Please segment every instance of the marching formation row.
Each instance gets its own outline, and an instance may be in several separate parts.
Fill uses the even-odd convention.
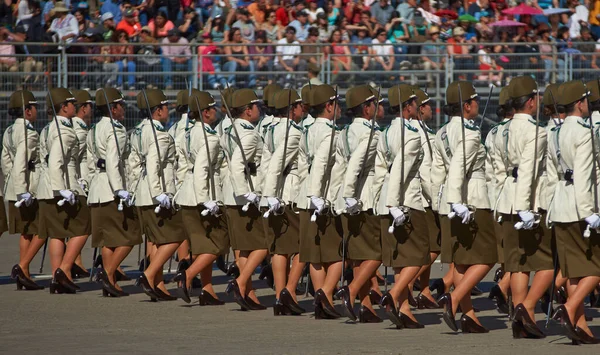
[[[535,306],[542,298],[544,311],[551,312],[555,288],[569,296],[553,313],[574,343],[598,343],[584,317],[584,298],[595,293],[600,281],[600,219],[597,196],[600,99],[598,82],[575,81],[548,86],[542,94],[531,76],[513,78],[510,85],[501,89],[498,115],[501,120],[483,140],[477,120],[481,101],[471,82],[457,81],[448,85],[444,110],[449,122],[435,133],[425,124],[432,116],[431,100],[423,89],[402,83],[388,89],[387,102],[379,90],[366,85],[350,88],[345,95],[345,110],[353,123],[338,128],[341,106],[337,89],[329,85],[305,86],[300,93],[271,84],[264,89],[262,100],[250,89],[228,89],[220,92],[224,119],[217,123],[217,103],[209,93],[192,89],[177,94],[177,111],[182,117],[169,131],[164,127],[169,118],[167,97],[161,90],[145,90],[137,95],[137,104],[145,118],[129,133],[122,124],[126,109],[122,94],[114,88],[99,89],[94,100],[87,91],[53,88],[46,97],[49,121],[39,135],[32,126],[38,115],[36,98],[29,91],[17,91],[10,97],[9,112],[16,120],[4,133],[1,165],[5,180],[4,199],[8,200],[8,231],[21,234],[19,263],[11,271],[19,289],[42,289],[30,278],[29,263],[48,239],[53,276],[50,293],[74,293],[79,288],[72,280],[80,270],[78,257],[90,234],[93,247],[101,250],[102,266],[99,276],[105,297],[127,296],[117,282],[126,278],[119,266],[135,246],[145,241],[147,261],[138,283],[152,300],[175,300],[163,283],[162,267],[176,251],[182,261],[176,277],[181,298],[189,304],[191,286],[198,274],[202,280],[201,305],[222,305],[212,286],[212,263],[233,249],[239,274],[227,287],[243,310],[263,309],[252,287],[252,275],[265,258],[270,257],[276,294],[275,315],[302,314],[295,290],[306,264],[310,263],[310,279],[315,291],[315,319],[343,317],[334,307],[334,295],[343,302],[345,317],[362,322],[382,322],[372,307],[378,303],[398,328],[421,328],[410,307],[443,308],[444,322],[457,332],[456,313],[461,310],[460,329],[467,333],[488,333],[477,318],[471,302],[471,291],[498,262],[503,267],[491,292],[500,312],[510,313],[514,338],[542,338],[546,335],[535,324]],[[439,291],[437,300],[429,288],[429,267],[441,255],[441,262],[451,264],[449,273],[430,287]],[[377,284],[377,270],[382,264],[393,269],[395,283],[383,296]],[[383,129],[376,123],[384,117],[384,106],[397,117]],[[345,285],[341,271],[352,266],[354,278]],[[413,300],[413,283],[419,278],[422,292]],[[95,106],[100,120],[91,126]],[[357,297],[361,304],[358,316],[353,306]]]

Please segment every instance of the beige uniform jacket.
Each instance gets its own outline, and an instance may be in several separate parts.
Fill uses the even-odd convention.
[[[256,179],[262,183],[259,187],[255,185],[255,189],[262,191],[272,153],[272,150],[267,147],[267,138],[269,134],[271,126],[280,122],[281,118],[269,115],[263,117],[258,123],[255,128],[256,132],[260,137],[259,145],[261,145],[261,155],[260,162],[257,166],[257,175]],[[266,195],[263,194],[260,205],[264,207],[269,207],[266,199]]]
[[[117,121],[114,121],[104,115],[98,123],[93,126],[89,132],[87,139],[87,156],[89,175],[90,179],[89,183],[88,204],[95,204],[113,201],[118,190],[127,190],[126,152],[127,146],[127,137],[125,127]],[[105,168],[102,168],[103,161]]]
[[[128,133],[127,146],[128,156],[126,160],[127,174],[127,190],[133,193],[136,191],[145,168],[145,158],[142,154],[141,134],[143,126],[149,123],[149,120],[145,119],[139,123]]]
[[[371,130],[371,125],[370,120],[358,117],[353,119],[351,124],[341,131],[337,142],[335,164],[332,170],[332,179],[331,184],[334,188],[336,198],[335,199],[334,207],[338,214],[345,210],[345,198],[354,198],[362,202],[362,211],[376,208],[376,192],[374,184],[374,174],[375,158],[377,154],[377,146],[380,132],[376,123],[372,141],[367,147]]]
[[[495,210],[499,190],[497,188],[499,184],[496,174],[496,167],[505,163],[499,158],[501,153],[497,151],[495,144],[496,138],[504,134],[505,126],[509,119],[504,117],[500,122],[491,128],[487,135],[484,143],[486,150],[485,170],[485,174],[488,190],[488,195],[492,210]],[[508,168],[504,168],[505,171]]]
[[[538,128],[537,148],[535,147],[536,125],[532,116],[519,113],[514,115],[509,124],[507,124],[508,137],[503,139],[505,133],[500,137],[496,137],[496,149],[499,149],[500,157],[505,164],[497,164],[496,175],[500,181],[504,172],[504,184],[500,187],[498,202],[496,209],[497,213],[510,214],[515,214],[519,211],[532,209],[536,212],[539,206],[540,178],[542,174],[542,167],[547,145],[547,135],[544,127]],[[518,177],[514,178],[511,171],[518,167]],[[536,170],[535,180],[532,185],[534,165]],[[534,157],[537,153],[537,159],[534,163]],[[531,192],[535,185],[536,192]],[[531,202],[532,196],[535,200],[533,204]]]
[[[87,151],[86,144],[89,128],[85,122],[80,117],[73,117],[72,120],[73,125],[77,138],[77,145],[78,149],[77,154],[73,156],[69,164],[70,169],[74,172],[73,177],[69,176],[76,184],[78,193],[82,195],[87,195],[87,191],[83,191],[82,184],[85,184],[89,189],[89,183],[88,176],[89,174],[87,162]]]
[[[8,127],[4,133],[2,144],[2,150],[1,165],[4,178],[4,196],[7,201],[17,201],[19,196],[24,193],[28,192],[36,195],[38,174],[36,167],[38,164],[38,147],[39,135],[31,124],[22,118],[18,118],[12,125]],[[26,129],[24,123],[28,124]]]
[[[431,170],[433,162],[433,151],[435,148],[435,132],[427,126],[426,122],[415,120],[413,119],[408,122],[419,132],[422,149],[422,157],[419,169],[419,174],[423,203],[423,207],[432,207],[433,196],[438,192],[433,189],[431,178]]]
[[[547,211],[553,194],[553,190],[551,191],[556,185],[556,180],[552,185],[549,181],[548,169],[548,165],[550,164],[548,156],[548,148],[549,140],[553,134],[553,130],[556,126],[556,122],[551,118],[545,128],[547,145],[545,150],[543,153],[542,168],[542,174],[538,183],[539,185],[539,201],[538,208]]]
[[[547,205],[546,209],[548,210],[553,200],[557,185],[564,173],[560,165],[557,153],[558,151],[558,134],[560,130],[560,125],[562,125],[562,120],[559,118],[552,118],[549,122],[549,127],[552,123],[552,127],[547,132],[547,142],[546,161],[547,183],[545,188],[545,192]]]
[[[296,201],[298,197],[301,179],[298,168],[298,157],[300,140],[302,135],[302,128],[294,122],[287,124],[289,126],[288,143],[284,158],[284,145],[287,119],[283,119],[278,122],[271,124],[266,135],[263,156],[267,150],[271,155],[269,161],[269,165],[264,168],[265,172],[262,191],[263,196],[274,197],[279,197],[288,204]],[[283,186],[279,186],[280,177],[283,175]],[[282,162],[284,162],[284,171],[281,170]]]
[[[195,121],[193,120],[188,120],[188,113],[183,113],[178,121],[169,128],[168,132],[172,137],[175,143],[176,153],[175,170],[179,172],[179,165],[187,163],[185,157],[179,157],[180,146],[179,148],[180,141],[183,141],[184,139],[186,128],[186,122],[188,126],[188,130],[194,125]],[[176,174],[176,187],[178,190],[183,181]],[[181,169],[185,171],[185,166]]]
[[[396,117],[386,129],[380,133],[375,166],[375,187],[378,197],[377,214],[384,215],[389,213],[388,207],[398,207],[403,206],[418,210],[424,211],[419,172],[422,156],[421,136],[417,129],[406,120]],[[402,154],[402,147],[401,132],[404,125],[404,154]],[[404,183],[402,189],[402,179]]]
[[[327,200],[331,200],[332,196],[329,191],[325,191],[327,185],[327,181],[331,178],[332,170],[335,160],[335,150],[339,131],[333,128],[331,120],[317,116],[311,124],[304,124],[304,132],[301,138],[298,161],[299,167],[299,173],[301,178],[305,176],[300,185],[300,190],[297,202],[298,208],[308,209],[311,207],[310,202],[310,197],[319,197]],[[332,135],[333,131],[333,145],[330,150]]]
[[[247,201],[244,195],[250,192],[254,192],[260,195],[261,182],[257,177],[257,173],[261,158],[263,145],[262,140],[252,123],[242,119],[236,119],[234,123],[239,135],[239,140],[235,133],[233,127],[226,129],[220,140],[221,147],[225,152],[228,170],[226,176],[222,176],[223,182],[223,201],[225,205],[245,205]],[[250,174],[255,191],[251,191],[250,185],[247,179],[246,169],[240,149],[243,149],[247,162],[250,166]]]
[[[457,203],[471,205],[479,209],[489,209],[490,205],[485,178],[484,168],[486,155],[484,146],[481,142],[481,133],[473,121],[465,119],[464,129],[465,137],[465,146],[463,151],[463,144],[462,133],[463,125],[460,117],[454,115],[446,126],[442,127],[436,136],[436,147],[443,152],[443,161],[447,174],[440,203],[448,205],[440,213],[448,214],[451,205]]]
[[[43,176],[40,177],[40,182],[44,179],[44,188],[38,191],[38,199],[54,199],[55,196],[60,196],[59,191],[68,189],[82,193],[82,191],[75,177],[75,165],[69,163],[75,160],[79,153],[79,146],[77,136],[71,120],[62,116],[56,116],[48,126],[45,138],[45,144],[44,149],[47,153],[48,158],[47,163],[47,169],[43,171]],[[60,136],[62,140],[64,151],[61,148],[56,122],[60,125]],[[43,154],[45,152],[39,151]]]
[[[560,150],[559,165],[565,170],[570,168],[573,172],[573,183],[567,182],[562,175],[559,179],[548,213],[548,219],[552,222],[566,223],[579,221],[594,213],[593,184],[592,142],[589,125],[590,120],[575,116],[567,116],[558,133],[558,147],[554,146],[551,148]],[[596,176],[599,176],[597,167]],[[556,154],[556,151],[550,153]]]
[[[175,173],[174,169],[175,161],[175,147],[174,140],[159,121],[154,120],[149,122],[141,127],[141,135],[139,138],[140,150],[140,154],[142,161],[142,166],[141,179],[135,192],[135,206],[150,206],[158,204],[155,198],[162,193],[175,194]],[[154,137],[151,124],[153,124],[156,132],[156,141]],[[157,140],[159,150],[157,150],[156,142]],[[160,160],[158,152],[160,150]]]
[[[228,179],[228,173],[229,171],[226,158],[224,149],[221,149],[222,154],[218,158],[219,165],[219,170],[221,178],[221,182],[225,181],[225,179]],[[219,137],[223,137],[227,129],[231,126],[232,120],[226,115],[220,121],[215,128]]]
[[[175,200],[179,205],[193,207],[201,204],[210,200],[221,201],[223,197],[221,190],[221,180],[218,168],[218,157],[222,154],[220,144],[220,140],[216,130],[210,129],[210,125],[205,124],[206,135],[205,139],[201,122],[195,122],[188,132],[182,137],[180,143],[177,147],[180,163],[178,167],[177,175],[182,183],[176,195]],[[211,182],[209,162],[212,164],[213,178]],[[214,184],[215,196],[212,195],[211,186],[212,181]],[[207,153],[207,141],[210,157]]]
[[[308,128],[316,122],[316,118],[311,115],[312,114],[307,114],[307,116],[300,122],[300,126],[304,129]]]

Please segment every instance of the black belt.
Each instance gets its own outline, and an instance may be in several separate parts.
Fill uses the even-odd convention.
[[[256,163],[252,162],[248,162],[250,163],[247,163],[247,167],[244,170],[245,174],[256,175],[257,171],[257,168]]]
[[[518,177],[518,167],[514,167],[511,172],[512,177],[515,179],[519,178]]]
[[[31,171],[35,170],[35,161],[33,160],[29,160],[27,163],[27,168],[30,172]]]
[[[569,169],[567,169],[562,175],[561,179],[559,180],[564,180],[570,183],[573,183],[573,170]]]

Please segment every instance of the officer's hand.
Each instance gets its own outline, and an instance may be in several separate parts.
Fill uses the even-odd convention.
[[[60,190],[59,192],[63,199],[70,204],[73,205],[75,204],[75,194],[70,190]]]
[[[518,214],[521,219],[523,223],[523,228],[526,229],[532,229],[534,225],[535,221],[535,217],[533,213],[530,211],[526,210],[524,211],[519,211]]]
[[[156,199],[159,203],[160,207],[166,209],[170,209],[171,207],[171,201],[170,197],[166,194],[164,193],[162,193],[156,197]]]
[[[461,219],[463,224],[468,224],[470,220],[470,212],[467,206],[462,204],[452,204],[452,209]]]
[[[600,227],[600,216],[597,214],[593,214],[585,218],[585,220],[592,229],[595,229]]]
[[[389,212],[393,219],[394,225],[395,226],[402,225],[406,220],[406,216],[402,210],[400,208],[396,207],[391,207],[390,209],[389,207]]]

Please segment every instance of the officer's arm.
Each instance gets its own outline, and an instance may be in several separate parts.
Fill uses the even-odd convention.
[[[68,169],[67,164],[64,160],[58,135],[56,129],[48,132],[49,135],[48,140],[49,144],[48,171],[51,189],[58,195],[58,191],[67,189],[67,186],[65,182],[66,176],[65,172]],[[64,127],[61,135],[65,149],[70,146],[70,142],[74,135],[69,134],[65,134]]]
[[[279,145],[277,147],[270,160],[269,165],[266,171],[265,178],[262,191],[264,196],[269,196],[273,197],[276,196],[276,191],[280,176],[284,173],[281,169],[281,165],[284,158],[284,141],[285,137],[282,137]],[[297,157],[299,144],[299,135],[294,132],[295,128],[290,127],[290,134],[288,138],[288,146],[286,151],[284,167],[290,166],[295,158]]]
[[[27,171],[30,154],[26,151],[25,144],[25,136],[23,131],[24,127],[20,124],[17,128],[15,124],[13,134],[13,143],[16,147],[16,151],[14,159],[12,163],[11,179],[13,184],[14,191],[17,196],[23,193],[28,192],[28,188],[26,178]],[[28,140],[28,150],[34,147],[29,146],[30,140]]]
[[[245,172],[244,161],[242,157],[241,150],[243,149],[246,158],[248,162],[252,162],[257,149],[257,145],[261,141],[258,135],[251,131],[247,131],[239,130],[238,126],[241,141],[239,146],[234,150],[232,155],[230,165],[231,163],[230,169],[235,197],[236,196],[242,196],[247,193],[257,191],[250,191],[247,178],[251,178],[248,170],[248,176]],[[260,188],[254,185],[255,189]],[[252,182],[257,182],[255,178]]]
[[[119,147],[121,152],[118,151],[113,131],[110,129],[106,137],[105,143],[106,149],[106,156],[105,160],[106,168],[106,172],[111,189],[111,190],[115,195],[118,190],[125,190],[126,187],[121,174],[122,170],[121,162],[119,160],[119,154],[121,154],[126,143],[122,136],[117,133],[117,136],[119,140]]]
[[[371,158],[372,155],[376,153],[377,138],[374,136],[369,147],[367,146],[369,138],[370,131],[365,131],[365,133],[361,135],[357,148],[352,153],[346,169],[344,183],[345,184],[343,189],[344,193],[344,198],[358,198],[356,190],[359,174],[365,170],[367,161]],[[365,152],[370,151],[367,155],[365,161]],[[363,174],[369,174],[366,170]]]
[[[94,179],[96,166],[96,157],[93,152],[94,148],[94,129],[90,129],[87,136],[86,149],[86,154],[87,174],[88,184]]]
[[[387,207],[392,207],[403,206],[405,202],[405,196],[407,185],[407,178],[420,152],[420,138],[416,136],[405,141],[405,145],[404,160],[401,153],[401,147],[398,147],[398,153],[394,160],[390,174],[388,188],[387,198],[385,202]],[[401,181],[404,181],[404,191],[401,190]],[[404,161],[403,176],[402,173],[402,159]]]
[[[163,182],[166,186],[166,181],[162,181],[165,172],[163,169],[163,162],[159,160],[156,144],[152,135],[145,132],[144,143],[147,151],[146,166],[148,179],[148,183],[150,190],[151,197],[155,198],[157,196],[163,193],[166,193],[163,188]],[[169,147],[170,139],[170,135],[165,132],[156,132],[158,144],[160,151],[160,156],[162,160],[166,159],[167,151]],[[148,130],[152,129],[150,126]]]
[[[518,171],[518,177],[515,188],[515,202],[513,207],[516,211],[529,210],[531,207],[531,200],[533,196],[534,200],[536,195],[532,196],[532,182],[533,170],[535,166],[537,176],[535,178],[537,181],[540,172],[542,159],[543,160],[547,142],[545,129],[539,128],[537,148],[535,144],[535,128],[533,125],[525,134],[526,139],[520,159]],[[536,155],[536,159],[534,162],[534,155]]]
[[[465,204],[468,202],[462,198],[467,196],[467,191],[463,191],[463,189],[467,189],[468,181],[465,181],[465,171],[468,172],[476,157],[480,146],[480,132],[465,128],[465,148],[463,153],[462,138],[462,133],[458,134],[457,142],[453,151],[453,154],[448,171],[448,183],[446,187],[448,192],[447,196],[447,200],[449,204],[461,203]],[[466,166],[463,165],[466,160]]]
[[[592,157],[592,142],[589,132],[581,134],[575,143],[573,174],[573,181],[575,192],[575,199],[577,203],[579,218],[583,219],[594,213],[593,188],[597,188],[593,182],[594,175]],[[598,176],[598,171],[596,171],[596,179]]]
[[[323,190],[326,183],[326,173],[331,160],[332,156],[337,157],[335,153],[337,137],[334,137],[334,144],[332,148],[333,151],[330,151],[331,139],[331,130],[328,126],[328,130],[327,134],[323,135],[315,149],[314,156],[312,161],[311,170],[308,176],[307,189],[307,196],[325,197],[328,193]],[[331,174],[329,178],[333,178],[333,174]]]

